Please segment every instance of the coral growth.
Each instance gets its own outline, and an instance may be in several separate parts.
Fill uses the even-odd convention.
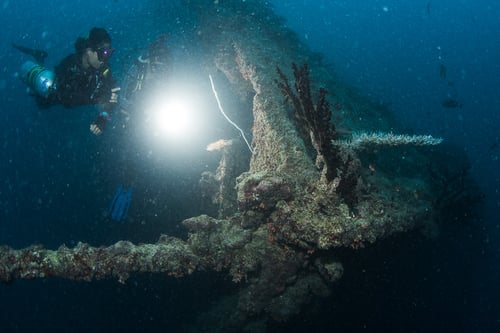
[[[352,133],[351,139],[344,141],[336,141],[336,144],[342,145],[352,150],[359,150],[371,148],[378,146],[393,146],[393,147],[406,145],[419,146],[431,146],[440,144],[444,140],[441,138],[435,138],[430,135],[411,135],[377,132],[372,133]]]
[[[313,146],[317,154],[315,158],[317,167],[321,168],[327,182],[332,183],[335,190],[351,208],[358,202],[356,190],[359,176],[359,163],[357,158],[351,150],[343,150],[334,142],[335,128],[331,121],[331,114],[326,96],[327,92],[323,87],[319,89],[317,104],[313,104],[310,79],[307,63],[300,68],[293,62],[292,67],[295,80],[295,92],[291,87],[287,78],[278,66],[277,71],[281,81],[275,81],[283,94],[293,105],[295,124],[301,137],[305,142],[307,147]]]
[[[294,86],[295,92],[291,87],[287,78],[278,66],[277,71],[281,81],[276,80],[277,85],[293,106],[295,123],[302,138],[306,142],[306,146],[312,146],[316,151],[319,159],[324,161],[326,170],[325,174],[329,182],[337,176],[337,170],[340,166],[341,160],[339,157],[340,151],[332,142],[335,135],[335,129],[331,121],[331,115],[328,102],[326,98],[327,91],[323,88],[319,89],[317,104],[313,103],[311,92],[308,66],[305,64],[299,68],[294,62],[292,65],[295,82]]]

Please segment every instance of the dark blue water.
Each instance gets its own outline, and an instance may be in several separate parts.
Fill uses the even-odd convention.
[[[183,236],[179,221],[199,213],[198,179],[202,171],[215,169],[218,161],[203,148],[206,143],[232,131],[202,91],[209,91],[209,85],[192,74],[202,66],[204,58],[187,47],[194,26],[188,14],[178,6],[181,2],[103,0],[38,2],[5,0],[1,5],[2,25],[0,60],[0,128],[2,148],[0,152],[0,243],[20,248],[37,242],[52,249],[64,243],[70,247],[80,240],[95,245],[109,245],[123,238],[138,242],[155,242],[161,233]],[[279,1],[272,1],[291,29],[314,50],[323,54],[326,63],[350,84],[372,98],[388,106],[405,127],[442,137],[466,153],[471,162],[471,173],[485,196],[477,215],[463,223],[445,226],[436,240],[426,240],[409,237],[371,249],[346,266],[346,274],[331,298],[314,302],[290,324],[277,325],[276,330],[290,331],[313,330],[408,332],[495,332],[500,329],[500,228],[499,213],[500,69],[500,4],[494,1],[423,1],[417,0],[329,1],[325,0]],[[88,126],[97,113],[95,108],[38,110],[15,75],[24,58],[9,46],[11,42],[49,50],[47,65],[52,66],[73,50],[73,41],[95,25],[107,28],[111,33],[116,51],[111,63],[118,77],[128,65],[127,53],[152,41],[161,33],[170,32],[173,57],[185,60],[177,71],[186,70],[186,81],[197,81],[196,88],[207,101],[205,128],[192,124],[197,134],[180,142],[158,141],[154,135],[126,134],[119,130],[124,118],[115,119],[105,136],[96,138],[89,134]],[[16,281],[11,285],[0,285],[0,332],[55,331],[91,332],[130,331],[178,331],[198,313],[205,311],[222,295],[229,294],[234,287],[224,277],[209,273],[200,273],[181,280],[162,276],[133,276],[125,286],[111,280],[87,283],[60,280]],[[134,200],[126,223],[114,223],[105,217],[116,186],[131,179],[135,182]],[[460,108],[442,108],[441,101],[450,94],[464,105]]]

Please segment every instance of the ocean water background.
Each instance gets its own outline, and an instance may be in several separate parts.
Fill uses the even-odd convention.
[[[287,25],[314,50],[323,54],[325,62],[350,84],[391,109],[404,127],[441,137],[465,151],[470,158],[471,172],[485,196],[479,215],[462,224],[445,228],[439,238],[431,242],[407,238],[408,247],[394,247],[394,257],[377,257],[377,247],[370,259],[352,265],[341,282],[335,297],[312,304],[310,313],[275,329],[289,330],[338,328],[347,331],[385,330],[422,332],[437,331],[493,332],[500,328],[500,286],[499,176],[500,72],[500,4],[493,1],[418,1],[331,1],[323,0],[283,1],[273,0],[276,12],[286,18]],[[117,77],[128,64],[127,52],[143,46],[165,31],[173,36],[169,41],[175,59],[185,59],[186,69],[198,68],[205,59],[188,46],[195,24],[177,1],[71,1],[55,0],[48,3],[21,0],[2,2],[0,11],[3,23],[0,76],[0,125],[2,140],[0,155],[0,243],[21,248],[37,242],[53,248],[63,244],[74,246],[80,240],[95,245],[107,245],[124,238],[137,242],[155,242],[161,232],[182,236],[181,219],[198,214],[198,179],[202,171],[214,169],[218,161],[203,149],[208,140],[233,133],[209,101],[207,125],[202,139],[187,144],[190,149],[179,151],[174,145],[141,138],[139,143],[117,133],[104,138],[95,138],[88,134],[88,125],[97,113],[92,107],[38,111],[16,76],[23,57],[10,46],[11,42],[48,50],[47,66],[52,66],[73,50],[73,41],[94,26],[102,26],[110,30],[116,52],[111,62]],[[235,288],[224,277],[210,272],[179,279],[161,276],[133,276],[125,286],[111,280],[88,283],[59,280],[19,281],[0,287],[1,332],[85,331],[102,332],[122,330],[177,331],[196,314],[209,308],[217,298]],[[128,223],[113,223],[105,217],[115,187],[131,177],[137,181]],[[447,80],[454,82],[456,96],[463,104],[463,108],[445,109],[440,102],[450,91]],[[144,163],[127,167],[134,175],[122,171],[119,164],[138,151],[144,152]],[[440,64],[447,66],[446,81],[439,76]],[[206,81],[199,87],[210,89]]]

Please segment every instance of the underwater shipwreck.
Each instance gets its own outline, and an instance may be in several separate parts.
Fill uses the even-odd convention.
[[[350,263],[342,262],[337,254],[339,250],[352,252],[398,234],[417,231],[429,238],[434,234],[452,207],[466,207],[463,183],[466,176],[462,169],[449,166],[446,161],[434,159],[448,149],[441,139],[426,135],[410,135],[395,122],[387,109],[340,82],[331,69],[323,64],[320,56],[310,51],[269,7],[257,0],[234,4],[229,1],[180,1],[196,18],[199,42],[211,67],[207,71],[225,78],[233,94],[239,95],[244,105],[252,105],[252,110],[242,106],[241,113],[253,112],[253,122],[248,148],[240,137],[214,144],[214,154],[221,154],[219,168],[201,175],[200,188],[210,198],[214,213],[189,218],[181,222],[188,231],[187,240],[160,234],[156,244],[137,244],[124,240],[107,247],[94,247],[82,242],[72,248],[63,245],[55,250],[36,245],[22,249],[0,246],[0,279],[6,283],[13,280],[57,277],[85,281],[114,278],[125,284],[131,273],[161,273],[179,278],[200,271],[215,271],[227,274],[237,287],[236,303],[224,324],[226,328],[243,327],[256,320],[286,321],[299,313],[302,307],[317,297],[327,297]]]

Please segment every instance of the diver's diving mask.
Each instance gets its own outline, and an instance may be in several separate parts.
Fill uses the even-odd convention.
[[[102,46],[104,47],[100,47],[95,50],[97,52],[98,60],[102,62],[106,62],[112,55],[114,51],[114,49],[108,46],[109,47]]]

